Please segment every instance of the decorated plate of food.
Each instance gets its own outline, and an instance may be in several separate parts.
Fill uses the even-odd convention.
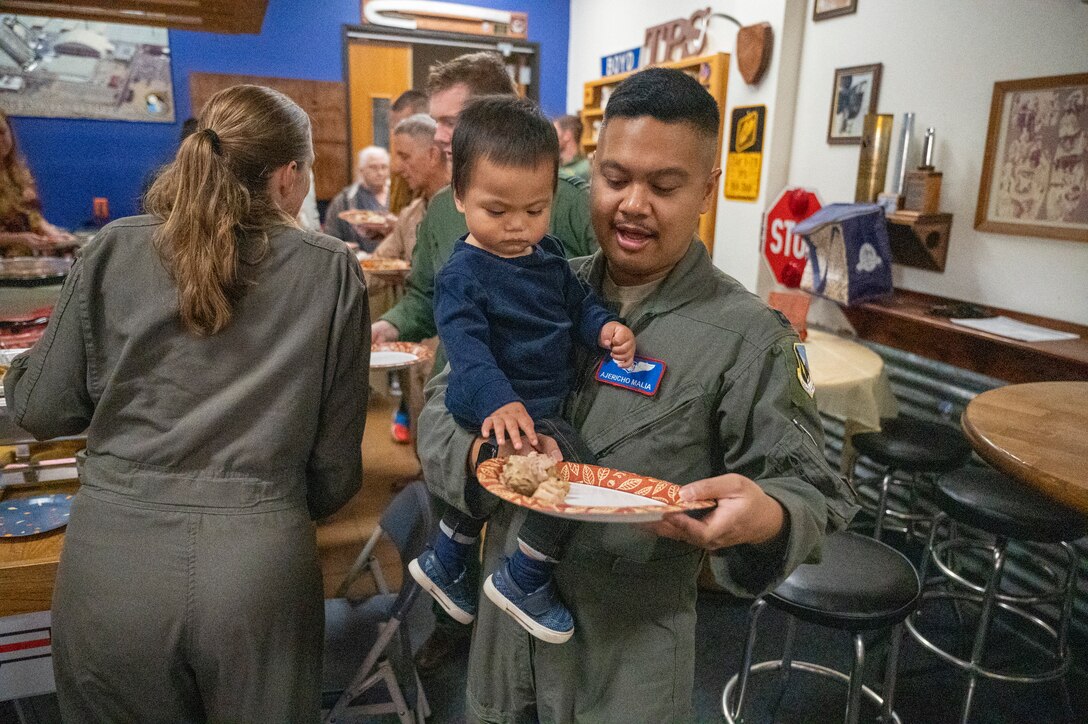
[[[54,494],[18,499],[0,500],[0,538],[23,537],[47,532],[66,525],[69,518],[72,494]]]
[[[714,501],[680,501],[680,485],[650,477],[594,465],[569,462],[556,463],[549,456],[532,452],[525,456],[517,455],[485,461],[477,469],[477,479],[484,488],[507,501],[550,515],[584,521],[601,522],[649,522],[661,519],[665,514],[705,509],[715,506]]]
[[[350,224],[366,226],[383,226],[387,221],[387,216],[383,213],[369,210],[349,209],[339,213],[338,217]]]
[[[373,344],[371,348],[370,369],[393,370],[410,367],[432,358],[433,354],[430,349],[420,344],[408,342],[387,342]]]
[[[406,276],[410,270],[410,265],[408,261],[394,258],[370,257],[361,260],[360,265],[363,270],[372,274],[390,276]]]

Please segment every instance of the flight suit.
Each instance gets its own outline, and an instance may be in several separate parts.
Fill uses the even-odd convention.
[[[852,493],[822,458],[822,432],[814,401],[805,386],[795,332],[760,300],[714,267],[703,245],[696,241],[654,292],[631,312],[627,322],[636,334],[636,354],[665,361],[667,367],[656,395],[650,397],[595,381],[596,357],[582,350],[566,414],[600,464],[684,484],[725,473],[749,476],[783,506],[788,516],[788,534],[774,546],[740,545],[713,553],[710,566],[719,582],[736,595],[755,596],[778,585],[800,563],[817,561],[823,536],[845,526],[856,510]],[[485,598],[481,601],[470,659],[467,712],[470,721],[501,722],[669,722],[689,722],[694,671],[696,580],[705,553],[686,543],[659,537],[630,524],[582,523],[555,572],[561,597],[573,612],[575,636],[563,645],[540,644]],[[455,425],[444,408],[445,373],[432,380],[421,422],[420,452],[427,478],[435,493],[463,510],[466,463],[474,436]],[[483,567],[492,571],[501,555],[512,551],[525,510],[503,503],[491,519]],[[574,263],[582,279],[600,293],[606,260],[600,253]]]
[[[162,222],[145,216],[119,220],[103,229],[73,265],[42,341],[14,361],[4,385],[14,422],[40,438],[87,432],[87,448],[80,460],[81,487],[73,503],[53,599],[53,652],[59,702],[65,722],[317,721],[319,715],[323,606],[313,518],[328,516],[350,498],[361,485],[360,447],[368,395],[369,338],[366,293],[358,263],[340,240],[282,225],[240,247],[242,276],[248,283],[228,327],[213,336],[198,337],[182,329],[174,284],[152,241]]]

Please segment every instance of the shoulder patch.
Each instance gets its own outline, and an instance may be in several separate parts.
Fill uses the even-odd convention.
[[[801,386],[810,397],[814,397],[815,390],[815,386],[811,378],[810,370],[805,345],[801,343],[794,343],[793,348],[797,364],[796,374]]]

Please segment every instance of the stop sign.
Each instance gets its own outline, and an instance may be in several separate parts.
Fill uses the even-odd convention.
[[[822,205],[815,193],[801,188],[783,190],[765,215],[762,239],[762,251],[779,283],[792,287],[796,287],[807,262],[806,246],[802,237],[793,233],[794,226],[820,209]]]

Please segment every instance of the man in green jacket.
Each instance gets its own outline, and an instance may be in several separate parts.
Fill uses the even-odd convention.
[[[433,198],[419,227],[416,246],[412,256],[412,269],[402,299],[371,327],[373,341],[419,341],[436,335],[433,312],[434,278],[450,256],[456,240],[468,232],[463,215],[456,210],[451,189],[447,187]],[[515,90],[500,57],[493,53],[481,52],[461,56],[432,69],[428,77],[427,88],[430,100],[430,114],[439,123],[434,141],[448,156],[458,116],[469,99],[475,96],[497,94],[514,94]],[[579,180],[561,179],[558,183],[551,213],[550,233],[562,241],[568,258],[592,254],[597,248],[589,215],[586,185]],[[439,371],[446,362],[440,350],[435,366]]]
[[[412,272],[407,281],[404,296],[371,327],[372,342],[401,341],[419,342],[437,335],[434,317],[434,278],[451,254],[456,240],[468,232],[463,214],[456,209],[451,188],[447,186],[432,198],[417,231],[417,240],[411,259]],[[435,142],[449,158],[453,134],[460,112],[472,97],[484,95],[514,95],[515,89],[500,57],[496,53],[480,52],[461,56],[431,69],[427,83],[430,113],[437,123]],[[579,179],[559,179],[551,213],[550,233],[563,241],[567,258],[592,254],[597,248],[590,219],[586,184]],[[440,663],[469,636],[471,628],[454,621],[435,605],[437,621],[434,632],[416,656],[421,668],[431,668]],[[441,370],[446,364],[441,345],[436,352],[434,370]]]
[[[689,722],[694,673],[696,578],[707,551],[716,579],[734,594],[755,596],[778,585],[799,563],[817,560],[824,535],[844,527],[857,508],[847,487],[822,458],[822,432],[798,338],[783,320],[737,282],[715,268],[695,234],[700,214],[716,201],[718,112],[714,101],[696,81],[676,70],[648,69],[618,85],[609,102],[595,160],[591,207],[600,253],[574,263],[580,277],[625,317],[637,336],[637,355],[667,364],[653,396],[598,381],[597,358],[586,352],[575,363],[576,381],[564,412],[600,464],[684,484],[685,499],[717,499],[717,507],[702,519],[679,515],[649,526],[581,523],[555,573],[559,588],[577,623],[574,638],[561,645],[541,645],[486,599],[481,602],[470,656],[467,704],[469,722]],[[445,372],[432,380],[420,428],[420,454],[432,492],[466,510],[465,481],[478,462],[494,452],[492,445],[457,426],[444,408]],[[503,503],[490,519],[484,568],[493,570],[499,557],[512,551],[525,509]],[[541,436],[540,450],[556,452],[554,442]]]

